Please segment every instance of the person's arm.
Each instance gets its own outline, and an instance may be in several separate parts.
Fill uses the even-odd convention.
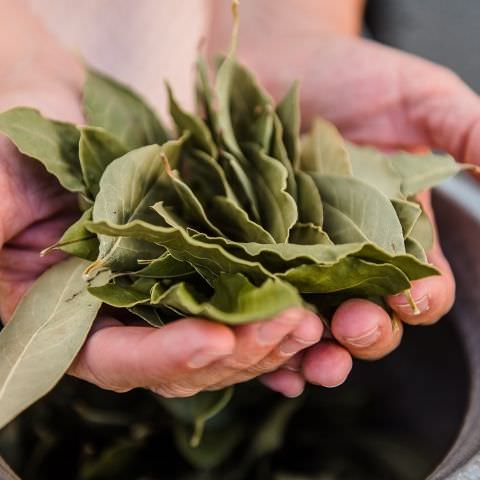
[[[82,64],[57,43],[33,14],[23,0],[0,0],[0,58],[1,62],[0,77],[0,111],[19,105],[27,105],[41,109],[46,115],[69,121],[80,123],[83,119],[80,106],[80,98],[84,77]],[[68,107],[63,106],[67,98],[69,103]]]

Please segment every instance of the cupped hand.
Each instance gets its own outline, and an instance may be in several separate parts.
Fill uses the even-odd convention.
[[[417,57],[359,38],[331,36],[318,41],[316,46],[303,49],[308,52],[291,57],[288,67],[291,72],[302,72],[302,111],[307,122],[315,115],[321,115],[335,123],[345,136],[356,143],[374,145],[386,149],[403,149],[414,151],[433,148],[447,151],[459,161],[480,164],[480,98],[451,71]],[[296,390],[302,381],[332,387],[343,383],[352,365],[352,357],[371,360],[383,357],[399,345],[402,334],[402,322],[412,325],[432,325],[449,311],[454,301],[455,281],[437,238],[433,248],[428,254],[428,258],[443,274],[413,282],[411,293],[419,311],[414,311],[404,294],[389,297],[387,301],[397,317],[393,322],[383,309],[364,300],[353,299],[340,306],[333,317],[331,328],[333,339],[324,341],[295,357],[280,370],[262,377],[263,382],[276,390],[286,393]],[[265,81],[278,96],[290,73],[279,70],[273,78],[265,72]],[[419,197],[430,218],[434,221],[428,191]],[[290,54],[282,49],[282,55]]]

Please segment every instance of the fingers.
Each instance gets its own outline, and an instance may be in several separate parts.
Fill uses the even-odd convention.
[[[302,364],[302,372],[305,379],[310,383],[331,388],[338,386],[344,382],[348,376],[352,368],[352,357],[346,349],[332,341],[324,340],[307,351],[304,356]]]
[[[331,327],[334,338],[354,356],[358,358],[370,360],[381,358],[395,349],[400,342],[403,331],[401,322],[393,321],[386,311],[376,303],[361,299],[353,299],[345,302],[338,307],[332,319]]]
[[[284,312],[276,318],[266,322],[238,327],[235,332],[236,338],[236,347],[233,355],[225,358],[216,364],[216,373],[223,379],[210,387],[218,388],[246,381],[265,373],[274,371],[284,364],[298,352],[318,342],[323,332],[323,325],[319,317],[307,310],[296,308]]]
[[[450,310],[454,302],[455,296],[455,283],[453,275],[447,261],[438,246],[428,255],[429,261],[437,267],[441,272],[441,276],[435,276],[412,282],[412,287],[410,291],[414,306],[404,293],[388,297],[387,301],[390,306],[397,314],[400,319],[406,323],[413,325],[427,325],[435,323]]]
[[[290,398],[294,398],[302,394],[305,387],[305,381],[302,374],[285,369],[281,369],[271,373],[265,374],[260,377],[260,381],[266,386],[275,391],[281,393],[285,396]]]
[[[85,345],[70,370],[71,374],[104,388],[120,392],[137,387],[146,387],[163,396],[170,397],[190,396],[201,390],[219,388],[246,380],[276,369],[294,355],[298,350],[318,341],[323,329],[320,319],[313,314],[300,309],[292,309],[267,322],[238,327],[235,331],[226,326],[200,319],[186,319],[175,322],[160,329],[145,327],[124,326],[115,319],[105,318],[97,322]],[[293,384],[286,389],[293,395],[299,388],[298,375],[284,375],[283,386],[290,377]]]
[[[116,391],[126,391],[136,387],[150,387],[165,397],[182,396],[190,396],[203,389],[204,376],[203,369],[217,360],[232,353],[235,347],[235,338],[231,329],[216,323],[198,319],[185,319],[174,322],[160,329],[124,326],[112,319],[104,319],[100,326],[91,334],[70,370],[71,374],[104,388]]]

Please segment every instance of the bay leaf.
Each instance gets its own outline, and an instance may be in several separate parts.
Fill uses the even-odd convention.
[[[99,127],[86,126],[80,127],[79,156],[80,164],[84,181],[91,196],[91,198],[95,198],[98,193],[100,179],[108,165],[115,159],[122,156],[127,153],[127,149],[112,135],[105,130]]]
[[[243,207],[247,212],[252,220],[258,223],[260,221],[259,204],[257,197],[252,184],[243,167],[234,156],[225,151],[222,151],[219,157],[219,162],[225,173],[226,177],[236,196],[240,201]]]
[[[423,209],[420,204],[418,204],[421,209],[421,212],[418,218],[410,232],[407,238],[409,238],[419,243],[426,252],[430,251],[433,248],[435,235],[433,227],[428,216]]]
[[[297,195],[298,219],[300,223],[312,223],[321,227],[323,224],[323,208],[321,196],[311,176],[306,173],[301,171],[296,172]]]
[[[392,204],[394,207],[398,217],[401,224],[404,237],[408,237],[412,231],[420,216],[422,211],[419,205],[413,202],[406,200],[392,199]]]
[[[238,204],[240,204],[234,192],[227,179],[226,175],[221,166],[211,155],[199,150],[191,149],[184,157],[178,168],[182,177],[188,184],[199,198],[204,204],[208,202],[212,195],[221,195]]]
[[[208,76],[208,69],[207,65],[202,57],[197,58],[197,70],[196,93],[197,106],[201,109],[206,118],[206,123],[208,126],[216,144],[220,144],[220,130],[218,124],[218,114],[215,108],[215,94],[214,92]]]
[[[320,118],[316,118],[313,122],[310,131],[302,137],[301,142],[300,165],[301,170],[313,172],[324,175],[352,176],[352,168],[345,142],[340,134],[334,125]]]
[[[419,241],[411,237],[407,237],[405,240],[405,247],[408,254],[412,255],[422,262],[427,263],[428,261],[427,256],[425,250]]]
[[[300,159],[300,144],[299,140],[300,136],[301,118],[299,92],[299,83],[295,82],[287,92],[283,99],[279,103],[276,108],[276,112],[283,128],[282,133],[283,142],[285,146],[288,156],[294,168],[298,170]]]
[[[194,448],[200,445],[205,427],[206,422],[217,414],[227,406],[231,399],[233,394],[233,387],[227,388],[215,391],[207,391],[201,392],[191,397],[183,398],[175,398],[171,399],[159,397],[160,403],[172,414],[183,422],[188,423],[193,425],[193,432],[190,439],[190,446]]]
[[[393,167],[386,154],[374,148],[347,143],[347,147],[354,177],[364,181],[372,186],[376,188],[389,198],[396,199],[405,199],[402,190],[402,178]]]
[[[86,210],[78,220],[67,229],[58,242],[41,252],[42,256],[47,254],[54,250],[60,250],[68,254],[87,260],[93,261],[98,257],[99,247],[99,242],[97,236],[86,229],[86,224],[92,220],[92,207],[91,209]]]
[[[197,148],[204,151],[215,158],[217,154],[217,149],[209,129],[200,117],[190,114],[182,109],[175,98],[172,90],[169,84],[166,82],[169,104],[170,114],[175,124],[180,135],[186,131],[190,132],[190,140],[194,145]]]
[[[0,132],[6,135],[15,145],[21,153],[37,160],[43,165],[48,172],[55,176],[61,185],[67,190],[78,193],[86,193],[78,156],[78,145],[80,134],[76,127],[71,124],[47,119],[37,110],[24,107],[19,107],[0,113]]]
[[[311,174],[320,193],[324,206],[324,229],[332,240],[336,243],[346,243],[362,241],[362,236],[365,241],[371,242],[388,252],[395,254],[400,254],[405,252],[402,227],[390,200],[378,190],[362,181],[351,177]]]
[[[2,360],[0,364],[0,429],[25,409],[53,388],[69,367],[83,344],[102,303],[90,295],[82,276],[88,262],[75,258],[71,258],[52,267],[39,278],[21,301],[10,321],[0,334],[0,349]]]
[[[164,253],[164,254],[148,263],[145,267],[131,274],[140,277],[163,279],[166,278],[178,278],[190,275],[195,272],[194,268],[187,262],[180,262],[167,252]]]
[[[477,168],[470,165],[463,165],[456,162],[454,158],[446,154],[436,154],[431,152],[424,154],[413,154],[406,152],[399,152],[388,156],[389,161],[393,168],[401,178],[401,185],[402,193],[407,197],[411,196],[426,190],[440,183],[450,177],[456,175],[459,171]]]
[[[294,198],[296,198],[297,194],[296,180],[292,163],[288,156],[288,153],[284,143],[283,126],[277,114],[274,114],[273,119],[273,127],[272,144],[270,148],[270,155],[280,161],[287,171],[287,192]]]
[[[221,227],[222,232],[229,238],[235,241],[251,241],[261,243],[275,243],[275,241],[270,233],[266,231],[263,227],[250,219],[247,212],[234,203],[228,198],[223,196],[215,195],[211,200],[209,213],[213,222]]]
[[[127,285],[114,281],[101,286],[91,287],[87,290],[91,295],[102,301],[104,303],[117,308],[131,308],[138,305],[144,304],[148,304],[150,300],[150,290],[145,292],[144,289],[136,288],[134,284]]]
[[[176,260],[187,262],[193,265],[197,270],[201,267],[203,273],[209,272],[211,283],[221,272],[234,273],[243,273],[256,282],[260,282],[272,276],[260,263],[236,257],[217,244],[205,243],[189,236],[183,228],[157,226],[141,221],[134,221],[124,225],[113,224],[106,221],[88,223],[88,229],[93,232],[114,237],[125,238],[131,237],[154,243],[166,248]]]
[[[306,245],[316,245],[318,244],[333,245],[333,243],[328,236],[321,227],[312,223],[296,223],[292,228],[290,232],[289,239],[290,243]]]
[[[158,308],[153,307],[146,305],[138,304],[127,309],[130,312],[146,322],[153,327],[159,328],[165,325],[165,323],[163,320]]]
[[[100,190],[97,196],[93,212],[93,222],[107,221],[119,225],[127,224],[134,220],[139,219],[155,224],[161,222],[160,218],[151,207],[162,198],[168,188],[166,181],[161,179],[164,172],[163,153],[161,147],[152,145],[131,151],[125,155],[113,161],[106,169],[100,183]],[[113,238],[107,235],[100,235],[99,257],[93,268],[102,268],[106,267],[116,271],[129,271],[138,269],[138,259],[156,258],[162,254],[163,250],[148,242],[133,238]]]
[[[250,144],[246,149],[249,160],[254,168],[251,168],[248,173],[257,196],[263,200],[259,204],[261,220],[261,224],[272,236],[278,243],[286,242],[288,238],[290,228],[295,224],[298,218],[298,212],[296,203],[293,197],[286,191],[287,183],[287,171],[283,165],[254,146]]]
[[[268,279],[258,287],[253,284],[243,275],[238,273],[234,274],[220,273],[213,283],[214,295],[207,300],[192,285],[185,282],[177,283],[165,291],[160,288],[158,293],[156,292],[157,286],[153,287],[151,303],[171,307],[188,315],[193,315],[216,320],[223,323],[235,325],[263,320],[274,316],[288,308],[299,306],[303,304],[302,300],[295,288],[279,279]]]
[[[264,150],[268,150],[273,132],[273,101],[269,94],[261,88],[253,74],[239,63],[234,63],[234,87],[230,93],[230,105],[232,122],[236,138],[240,145],[247,142],[254,143]]]
[[[440,274],[433,266],[422,264],[414,256],[406,254],[393,255],[370,243],[355,243],[336,245],[300,245],[291,243],[271,245],[267,244],[233,242],[223,238],[212,238],[200,233],[194,235],[194,239],[204,243],[216,244],[236,257],[252,262],[257,262],[273,273],[281,273],[291,268],[305,264],[335,265],[349,255],[375,263],[388,263],[394,265],[405,273],[410,280],[414,280],[428,276]]]
[[[346,257],[332,266],[318,265],[301,265],[290,270],[277,276],[287,281],[293,285],[302,293],[347,293],[352,297],[384,296],[401,292],[411,287],[408,277],[398,268],[390,264],[372,263],[355,257]]]
[[[203,230],[209,231],[219,235],[223,235],[222,231],[210,221],[205,211],[204,207],[190,187],[180,178],[177,171],[172,171],[167,163],[165,171],[166,170],[167,175],[166,176],[171,187],[177,194],[178,211],[182,220],[188,224],[192,224],[192,227],[196,226]]]
[[[155,114],[141,97],[128,87],[111,78],[92,69],[88,69],[83,95],[83,105],[85,116],[89,125],[102,127],[114,136],[129,149],[133,149],[150,144],[162,144],[169,139],[167,131]]]

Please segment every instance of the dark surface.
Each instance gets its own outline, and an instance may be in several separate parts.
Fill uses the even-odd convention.
[[[421,56],[451,68],[467,82],[471,87],[480,93],[480,62],[478,52],[480,44],[480,38],[478,28],[480,24],[480,3],[476,0],[369,0],[367,10],[367,23],[373,37],[381,42]]]

